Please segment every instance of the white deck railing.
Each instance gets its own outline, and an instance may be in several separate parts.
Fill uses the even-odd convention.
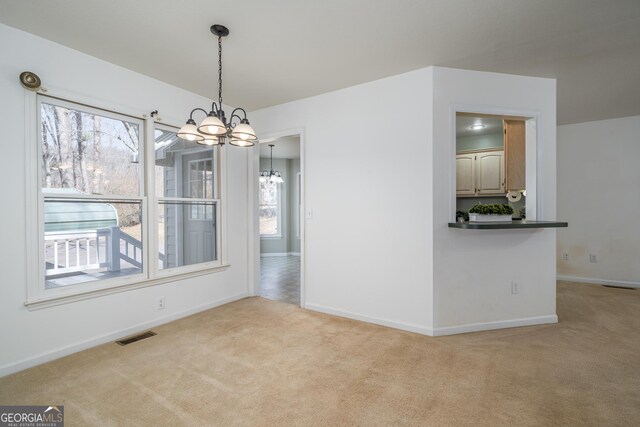
[[[77,232],[53,233],[45,233],[45,261],[47,265],[45,276],[52,276],[106,267],[110,271],[120,271],[122,261],[138,268],[142,268],[142,243],[130,235],[121,231],[119,227],[115,226],[109,228]]]

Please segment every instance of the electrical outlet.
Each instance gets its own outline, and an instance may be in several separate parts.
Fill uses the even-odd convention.
[[[519,294],[520,292],[520,285],[515,281],[511,281],[511,293],[514,294]]]
[[[163,296],[159,297],[158,296],[157,303],[157,309],[160,310],[165,308],[165,297]]]
[[[564,251],[563,253],[562,251],[562,260],[567,261],[569,260],[569,256],[568,252]]]
[[[597,263],[597,256],[594,254],[589,254],[589,262],[592,263]]]

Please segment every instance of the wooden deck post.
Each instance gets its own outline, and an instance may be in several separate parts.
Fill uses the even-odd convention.
[[[108,253],[110,258],[109,266],[108,270],[114,272],[120,271],[120,228],[117,226],[111,226],[110,229],[109,242]]]

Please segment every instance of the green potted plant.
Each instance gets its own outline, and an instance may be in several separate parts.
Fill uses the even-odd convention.
[[[461,211],[457,211],[456,214],[456,221],[461,222],[465,221],[469,221],[469,215],[467,212]]]
[[[512,222],[513,208],[504,204],[489,204],[485,205],[477,204],[469,210],[469,218],[470,222]]]

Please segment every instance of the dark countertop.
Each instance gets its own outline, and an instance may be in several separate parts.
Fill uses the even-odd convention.
[[[469,222],[459,223],[457,222],[448,224],[449,228],[470,229],[521,229],[544,228],[559,228],[568,227],[568,222],[544,221],[515,220],[510,222]]]

